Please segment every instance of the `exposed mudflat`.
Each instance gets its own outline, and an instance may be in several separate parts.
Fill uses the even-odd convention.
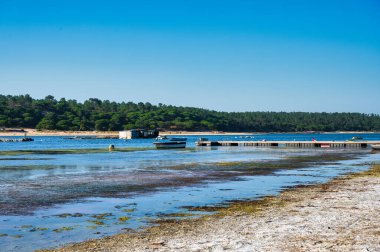
[[[240,202],[232,204],[229,208],[221,209],[213,215],[194,220],[177,221],[168,219],[161,222],[159,226],[135,233],[118,235],[101,239],[88,241],[63,248],[57,251],[220,251],[224,250],[239,251],[380,251],[380,169],[378,165],[370,171],[359,175],[336,179],[326,184],[296,188],[283,192],[280,196],[253,202]]]
[[[137,169],[124,169],[124,164],[120,164],[120,168],[113,168],[111,164],[105,166],[94,164],[88,165],[83,168],[74,164],[70,166],[45,164],[41,165],[30,164],[35,160],[27,160],[30,165],[18,166],[0,166],[0,171],[11,172],[8,178],[3,180],[4,185],[0,187],[0,214],[11,215],[31,214],[36,209],[64,203],[90,197],[125,197],[134,194],[139,194],[157,191],[161,188],[176,187],[199,184],[207,180],[224,181],[235,179],[240,176],[268,175],[282,169],[290,170],[305,167],[333,164],[339,161],[357,158],[358,153],[331,153],[327,154],[319,153],[314,155],[304,156],[288,156],[287,158],[270,160],[262,160],[245,162],[189,163],[173,165],[158,164],[154,163],[149,164],[141,170]],[[70,153],[79,154],[87,153],[88,149],[77,149],[74,150],[3,151],[0,156],[7,152],[7,159],[13,161],[24,161],[25,153],[33,152],[33,159],[44,157],[43,161],[49,162],[49,154],[55,157]],[[30,172],[35,172],[36,176],[30,180]],[[26,179],[20,179],[20,174],[25,175]],[[102,150],[92,149],[95,153]],[[56,173],[63,170],[64,174]],[[78,172],[81,168],[85,172]]]

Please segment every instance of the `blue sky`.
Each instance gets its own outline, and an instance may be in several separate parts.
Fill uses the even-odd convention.
[[[378,102],[380,97],[380,0],[282,1],[278,0],[258,1],[205,1],[166,0],[158,1],[93,1],[50,0],[42,1],[0,0],[0,94],[29,94],[37,98],[42,98],[49,94],[81,101],[91,97],[120,101],[146,102],[199,107],[225,111],[276,111],[347,112],[380,113]]]

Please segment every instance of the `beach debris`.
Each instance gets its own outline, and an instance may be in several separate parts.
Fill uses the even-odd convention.
[[[166,245],[166,242],[164,241],[160,241],[152,243],[150,245],[151,250],[152,249],[158,249]]]

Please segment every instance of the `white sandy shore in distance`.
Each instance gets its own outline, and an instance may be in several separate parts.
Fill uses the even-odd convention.
[[[48,130],[23,129],[27,134],[27,136],[115,136],[115,137],[119,135],[119,131],[70,131]],[[268,134],[268,132],[234,132],[212,131],[160,131],[160,135],[239,135],[262,134]],[[14,132],[0,131],[0,136],[24,136],[24,132]],[[366,133],[370,134],[375,132],[324,132],[328,134],[331,133],[346,134],[350,133],[351,134],[357,134]],[[298,133],[292,132],[296,135]],[[304,132],[297,132],[300,133],[306,133]]]
[[[333,180],[327,184],[294,189],[283,192],[279,197],[271,198],[264,204],[258,206],[256,211],[248,212],[249,207],[217,214],[194,221],[190,220],[164,224],[133,234],[122,234],[72,245],[58,251],[225,251],[367,251],[380,251],[380,170],[377,165],[377,170],[374,175],[363,175]]]
[[[28,136],[118,136],[120,132],[116,131],[70,131],[48,130],[24,129]],[[254,134],[251,132],[231,132],[209,131],[205,132],[187,131],[160,131],[160,135],[241,135]],[[14,132],[0,131],[0,136],[24,136],[24,132]]]
[[[26,132],[27,136],[114,136],[112,135],[118,136],[118,132],[112,131],[68,131],[48,130],[44,130],[28,129],[24,129],[25,133]],[[0,131],[0,136],[24,136],[24,132],[8,132]]]

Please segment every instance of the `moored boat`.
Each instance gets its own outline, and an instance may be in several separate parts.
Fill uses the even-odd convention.
[[[380,150],[380,144],[373,144],[371,145],[372,149],[376,150]]]
[[[348,140],[351,141],[363,140],[363,137],[359,136],[354,136],[350,139]]]
[[[158,142],[153,142],[153,143],[156,147],[156,148],[160,149],[173,148],[185,148],[186,146],[186,141],[162,141]]]
[[[165,136],[159,136],[155,139],[158,141],[152,143],[159,149],[176,148],[185,148],[186,146],[186,142],[187,138],[177,137],[169,138]]]
[[[188,138],[182,137],[171,137],[170,140],[173,141],[185,141],[186,143],[187,139]]]
[[[185,137],[171,137],[163,136],[160,136],[156,137],[156,140],[161,140],[176,141],[187,141],[187,138]]]

